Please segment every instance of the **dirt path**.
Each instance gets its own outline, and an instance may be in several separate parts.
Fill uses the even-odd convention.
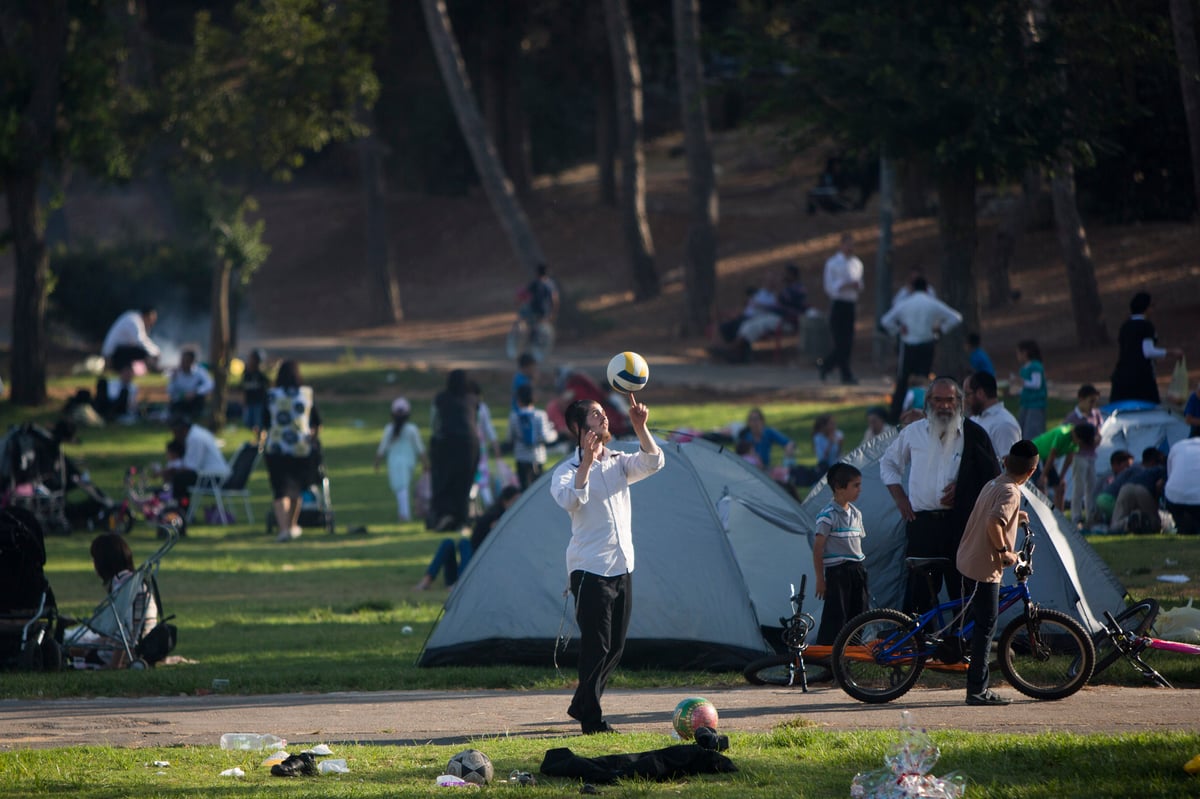
[[[368,742],[377,744],[458,743],[474,737],[511,736],[556,738],[577,735],[577,726],[564,713],[570,697],[568,691],[474,691],[454,692],[417,691],[249,696],[72,699],[40,701],[0,701],[0,750],[96,744],[125,747],[217,744],[222,732],[271,732],[296,743]],[[765,732],[785,722],[806,722],[831,730],[890,729],[898,727],[901,710],[912,710],[918,724],[926,728],[1017,733],[1060,731],[1076,733],[1128,733],[1171,730],[1194,732],[1200,727],[1200,692],[1145,688],[1091,687],[1062,702],[1042,703],[1024,698],[1004,686],[999,691],[1014,698],[1014,705],[1000,708],[965,707],[960,689],[916,689],[899,701],[882,706],[857,703],[835,688],[824,686],[805,694],[797,690],[751,687],[698,691],[718,707],[722,732]],[[613,690],[604,697],[609,719],[619,730],[669,734],[673,706],[688,693],[677,688],[637,691]]]

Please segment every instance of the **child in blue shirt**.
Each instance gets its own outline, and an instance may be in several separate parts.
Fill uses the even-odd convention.
[[[985,372],[995,376],[994,366],[990,357],[981,347],[981,338],[979,333],[969,333],[966,338],[966,343],[970,366],[973,372]]]
[[[1032,440],[1046,431],[1047,382],[1039,346],[1034,340],[1024,340],[1017,343],[1018,358],[1021,363],[1019,376],[1010,376],[1010,385],[1020,391],[1018,421],[1021,427],[1023,439]]]
[[[815,597],[825,601],[816,641],[817,645],[831,645],[846,622],[870,608],[862,540],[865,536],[861,512],[853,503],[861,495],[862,474],[856,467],[843,463],[836,463],[828,470],[827,481],[833,492],[832,500],[818,513],[812,552],[816,579]]]

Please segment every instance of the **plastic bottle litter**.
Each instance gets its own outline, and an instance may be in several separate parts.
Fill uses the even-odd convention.
[[[270,734],[246,733],[227,733],[220,736],[220,748],[225,750],[248,751],[269,751],[286,747],[287,741],[277,736]]]
[[[966,776],[952,772],[939,779],[929,773],[940,756],[938,748],[924,731],[915,727],[910,713],[903,710],[900,741],[893,745],[884,759],[886,768],[857,774],[852,781],[850,795],[855,799],[961,799],[965,794]]]
[[[319,762],[318,769],[320,774],[339,773],[350,773],[345,759],[329,759]]]

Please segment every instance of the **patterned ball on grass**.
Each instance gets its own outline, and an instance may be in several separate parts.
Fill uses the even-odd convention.
[[[491,782],[494,772],[492,763],[486,754],[476,749],[467,749],[456,754],[450,758],[446,768],[446,773],[477,785],[485,785]]]
[[[649,375],[649,367],[644,358],[635,352],[624,352],[616,355],[610,361],[607,368],[607,380],[616,390],[626,392],[633,392],[644,388],[648,381]]]
[[[707,727],[715,731],[718,724],[718,714],[714,705],[706,699],[701,697],[689,697],[679,702],[675,709],[673,719],[673,728],[682,739],[689,740],[693,738],[695,730],[701,727]]]

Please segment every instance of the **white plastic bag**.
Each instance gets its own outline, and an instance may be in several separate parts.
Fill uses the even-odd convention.
[[[1187,643],[1200,644],[1200,608],[1194,608],[1190,598],[1187,605],[1163,611],[1159,614],[1154,625],[1154,632],[1162,639]]]
[[[1171,404],[1182,405],[1186,402],[1189,395],[1189,387],[1186,357],[1180,356],[1175,365],[1169,385],[1166,392],[1166,401]]]

